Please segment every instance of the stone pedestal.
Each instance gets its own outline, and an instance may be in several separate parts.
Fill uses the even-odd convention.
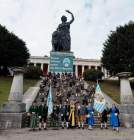
[[[120,117],[121,121],[126,128],[134,128],[134,104],[123,104],[125,105],[121,104],[120,109]]]
[[[26,104],[21,102],[6,102],[8,103],[4,103],[2,108],[2,112],[5,113],[19,113],[26,112]]]
[[[26,106],[23,102],[22,104],[23,90],[23,77],[24,69],[22,68],[13,68],[12,71],[13,69],[14,76],[13,81],[11,87],[10,93],[8,98],[8,102],[3,104],[0,115],[0,127],[5,128],[18,128],[22,127],[23,115],[24,113],[25,115],[26,110]]]
[[[130,84],[128,77],[129,78],[131,74],[130,72],[121,72],[123,73],[118,73],[117,75],[120,79],[120,103],[121,101],[120,110],[120,117],[121,121],[125,127],[130,128],[134,127],[134,99]]]
[[[21,128],[25,126],[25,122],[24,122],[26,114],[27,113],[0,113],[0,128],[2,129],[17,128]]]
[[[69,72],[73,73],[73,61],[74,57],[73,52],[55,52],[51,51],[50,54],[50,60],[49,71],[53,73],[53,72],[58,73],[63,73],[61,72],[66,73],[64,72],[71,73]]]

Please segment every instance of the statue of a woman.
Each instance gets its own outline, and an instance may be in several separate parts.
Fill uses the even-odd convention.
[[[74,17],[72,13],[68,10],[65,11],[70,14],[71,14],[72,19],[68,22],[67,23],[67,18],[66,16],[62,16],[61,19],[62,23],[60,24],[59,25],[56,31],[53,32],[52,37],[52,47],[53,47],[52,51],[57,51],[66,52],[70,52],[71,48],[71,44],[70,29],[70,24],[74,21]]]

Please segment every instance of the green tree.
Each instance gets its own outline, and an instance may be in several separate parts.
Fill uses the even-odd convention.
[[[110,35],[109,35],[107,40],[104,42],[104,46],[102,54],[102,62],[104,66],[109,71],[111,75],[115,75],[119,72],[128,71],[133,73],[134,71],[134,22],[128,22],[130,23],[123,25],[125,26],[120,26],[116,28],[116,31],[111,31]]]
[[[84,79],[87,81],[94,81],[101,80],[103,75],[104,75],[102,71],[101,73],[101,70],[89,69],[91,70],[86,70],[83,75]]]
[[[26,67],[25,70],[25,76],[24,74],[25,78],[34,79],[40,79],[40,76],[44,75],[43,74],[42,70],[37,66],[36,67],[32,66],[28,66],[30,67]]]
[[[1,72],[3,68],[4,72],[6,72],[7,67],[19,66],[23,66],[27,64],[27,60],[29,57],[30,56],[29,51],[26,46],[25,42],[21,39],[17,37],[14,33],[9,32],[6,28],[1,25],[0,26],[0,68]]]

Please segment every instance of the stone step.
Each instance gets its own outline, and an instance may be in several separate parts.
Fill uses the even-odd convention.
[[[99,126],[100,125],[100,121],[97,116],[94,116],[94,124],[95,126]],[[48,127],[51,121],[49,118],[47,121],[47,122]],[[61,120],[59,119],[60,127],[61,125]],[[108,120],[108,125],[109,123],[109,118]],[[64,125],[66,125],[65,123]],[[85,123],[85,125],[86,125],[86,124]]]
[[[25,93],[23,97],[23,98],[22,102],[26,104],[26,112],[30,111],[29,110],[29,109],[34,101],[35,100],[36,100],[39,90],[39,87],[30,87]]]

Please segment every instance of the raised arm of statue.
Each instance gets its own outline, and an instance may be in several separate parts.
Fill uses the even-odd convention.
[[[74,15],[72,14],[73,13],[68,10],[65,11],[70,14],[71,14],[72,19],[67,23],[71,24],[74,20]]]

